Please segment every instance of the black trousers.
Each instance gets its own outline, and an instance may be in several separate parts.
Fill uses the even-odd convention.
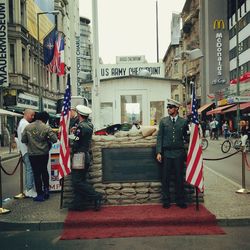
[[[78,170],[72,169],[71,173],[71,177],[73,189],[74,191],[74,195],[72,203],[72,208],[79,208],[83,206],[83,204],[93,201],[97,199],[101,198],[101,193],[100,193],[96,191],[95,190],[92,185],[88,183],[86,179],[87,171],[88,170]]]
[[[170,158],[164,157],[163,167],[162,172],[162,192],[163,198],[162,196],[163,203],[169,203],[171,202],[170,195],[170,184],[172,172],[174,175],[175,188],[176,196],[176,203],[180,204],[185,202],[184,178],[184,169],[185,165],[184,164],[185,158],[186,157],[183,156],[176,158]]]
[[[49,156],[47,153],[47,155],[43,155],[29,156],[33,172],[35,185],[37,194],[40,195],[44,194],[43,193],[43,188],[45,189],[49,189],[49,174],[47,168]]]

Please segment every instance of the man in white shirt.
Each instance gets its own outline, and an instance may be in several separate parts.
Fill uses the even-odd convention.
[[[29,123],[33,121],[35,113],[34,111],[30,109],[26,109],[24,112],[24,115],[22,119],[20,120],[17,131],[19,144],[19,148],[21,152],[25,168],[25,189],[24,193],[26,197],[28,197],[33,198],[37,196],[37,193],[35,192],[34,185],[34,180],[33,173],[27,150],[27,146],[26,144],[21,142],[22,134],[22,133],[24,129]]]

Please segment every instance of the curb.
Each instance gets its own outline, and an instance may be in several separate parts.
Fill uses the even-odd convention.
[[[2,162],[6,161],[7,160],[15,158],[20,157],[20,154],[8,154],[10,155],[6,154],[2,156],[1,157]]]
[[[250,224],[250,218],[248,217],[239,217],[235,218],[231,217],[230,219],[228,218],[217,218],[217,222],[219,226],[225,227],[230,226],[249,226]]]
[[[20,222],[15,221],[11,222],[4,221],[0,221],[0,231],[12,231],[16,230],[25,231],[37,231],[54,230],[63,229],[63,226],[64,222],[54,221],[47,222],[49,221],[42,221]]]
[[[14,222],[4,221],[0,221],[0,231],[13,231],[17,230],[24,231],[38,231],[55,230],[59,230],[63,229],[64,222],[60,221],[38,221],[22,222],[12,221]],[[218,218],[217,221],[218,225],[222,227],[241,226],[249,226],[250,224],[250,218],[246,218],[242,217],[243,218]]]

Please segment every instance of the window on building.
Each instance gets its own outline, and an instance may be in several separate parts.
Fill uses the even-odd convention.
[[[106,127],[113,124],[113,103],[111,102],[104,102],[106,103],[101,103],[100,106],[100,112],[102,127]]]
[[[131,123],[129,124],[138,123],[142,124],[142,96],[140,95],[122,95],[121,98],[121,123]]]
[[[60,91],[60,83],[59,78],[60,77],[56,76],[57,90],[58,94]]]
[[[177,94],[176,93],[174,99],[179,102],[179,95]]]
[[[10,44],[9,47],[9,66],[8,64],[9,72],[11,73],[15,73],[15,49],[14,44]]]
[[[160,120],[164,115],[164,101],[154,101],[150,102],[150,125],[155,125],[159,124]]]
[[[9,23],[13,23],[14,22],[14,18],[13,13],[16,13],[14,11],[13,4],[13,0],[9,0],[9,12],[8,10],[9,18]]]
[[[26,73],[25,66],[26,68],[25,61],[25,50],[26,49],[22,48],[22,74],[25,74]]]
[[[178,63],[174,63],[174,73],[177,74],[179,72],[178,67]]]
[[[25,28],[26,24],[25,20],[26,18],[25,4],[22,0],[21,3],[21,23]]]
[[[33,61],[33,56],[30,50],[29,52],[29,75],[31,78],[32,83],[33,81],[33,75],[34,77],[33,70],[33,66],[34,68]]]

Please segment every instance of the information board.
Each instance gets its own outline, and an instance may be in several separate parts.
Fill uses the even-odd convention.
[[[132,147],[127,148],[103,148],[102,151],[103,180],[104,183],[117,182],[122,182],[155,181],[160,181],[161,171],[161,166],[157,162],[155,158],[155,147]]]

